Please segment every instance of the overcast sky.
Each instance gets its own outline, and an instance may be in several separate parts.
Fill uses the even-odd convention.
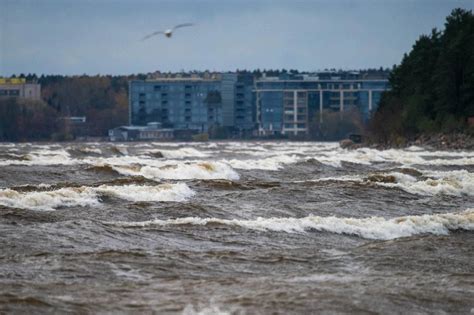
[[[210,0],[205,1],[99,0],[88,1],[74,0],[0,0],[0,75],[26,73],[49,74],[124,74],[161,71],[200,70],[218,70],[286,68],[312,71],[327,68],[354,69],[372,67],[390,67],[401,60],[403,53],[408,52],[420,34],[429,33],[433,27],[443,28],[446,16],[456,7],[474,10],[474,0],[309,0],[305,1],[247,0],[240,1]],[[186,22],[197,23],[194,27],[178,29],[171,39],[160,36],[140,41],[148,33]]]

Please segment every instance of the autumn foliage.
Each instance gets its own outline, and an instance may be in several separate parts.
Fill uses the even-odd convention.
[[[51,75],[38,77],[34,75],[19,75],[30,81],[36,81],[41,84],[43,101],[32,101],[10,98],[0,99],[0,141],[45,140],[69,140],[77,136],[76,132],[78,128],[72,128],[65,118],[75,116],[86,116],[86,123],[80,126],[84,135],[101,137],[106,136],[108,129],[128,123],[128,81],[137,77],[135,76],[67,76]]]

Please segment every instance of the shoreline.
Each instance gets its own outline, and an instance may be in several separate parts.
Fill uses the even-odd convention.
[[[383,142],[379,142],[369,139],[360,143],[356,143],[349,139],[344,139],[339,142],[341,148],[352,149],[352,150],[360,148],[371,148],[380,150],[397,149],[401,149],[416,146],[424,148],[428,150],[445,150],[468,151],[474,151],[474,135],[463,133],[441,133],[439,134],[430,134],[432,135],[423,134],[411,139],[400,137],[395,140],[391,140]]]

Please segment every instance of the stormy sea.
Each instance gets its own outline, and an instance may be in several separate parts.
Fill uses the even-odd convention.
[[[128,313],[195,314],[422,313],[474,313],[474,152],[428,150],[418,147],[380,151],[367,148],[343,150],[336,143],[298,142],[206,142],[202,143],[132,143],[0,144],[0,313]]]

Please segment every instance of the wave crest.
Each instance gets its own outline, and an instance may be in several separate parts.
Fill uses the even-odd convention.
[[[219,162],[209,162],[203,161],[201,162],[178,162],[175,164],[165,164],[161,166],[150,166],[152,165],[139,166],[139,165],[132,167],[122,165],[112,166],[113,169],[124,175],[139,175],[151,179],[173,179],[177,180],[196,179],[210,180],[211,179],[217,179],[238,180],[239,176],[237,172],[232,169],[229,165]]]
[[[387,240],[421,234],[447,235],[450,230],[474,230],[474,209],[469,209],[464,212],[413,216],[406,216],[389,219],[381,217],[360,218],[323,217],[311,215],[303,218],[258,218],[250,220],[207,218],[190,217],[164,220],[154,220],[139,222],[108,222],[107,224],[126,228],[181,225],[204,225],[215,224],[241,227],[254,230],[294,233],[301,233],[312,230],[342,234],[354,235],[368,239]]]
[[[83,206],[98,206],[100,203],[100,195],[107,195],[134,202],[158,202],[169,201],[182,202],[196,194],[185,183],[178,183],[176,184],[163,184],[154,186],[138,185],[125,185],[121,186],[103,185],[96,187],[80,186],[82,187],[69,187],[46,191],[33,191],[21,192],[10,189],[4,189],[0,190],[0,205],[15,208],[34,210],[43,210],[50,211],[62,207]]]

